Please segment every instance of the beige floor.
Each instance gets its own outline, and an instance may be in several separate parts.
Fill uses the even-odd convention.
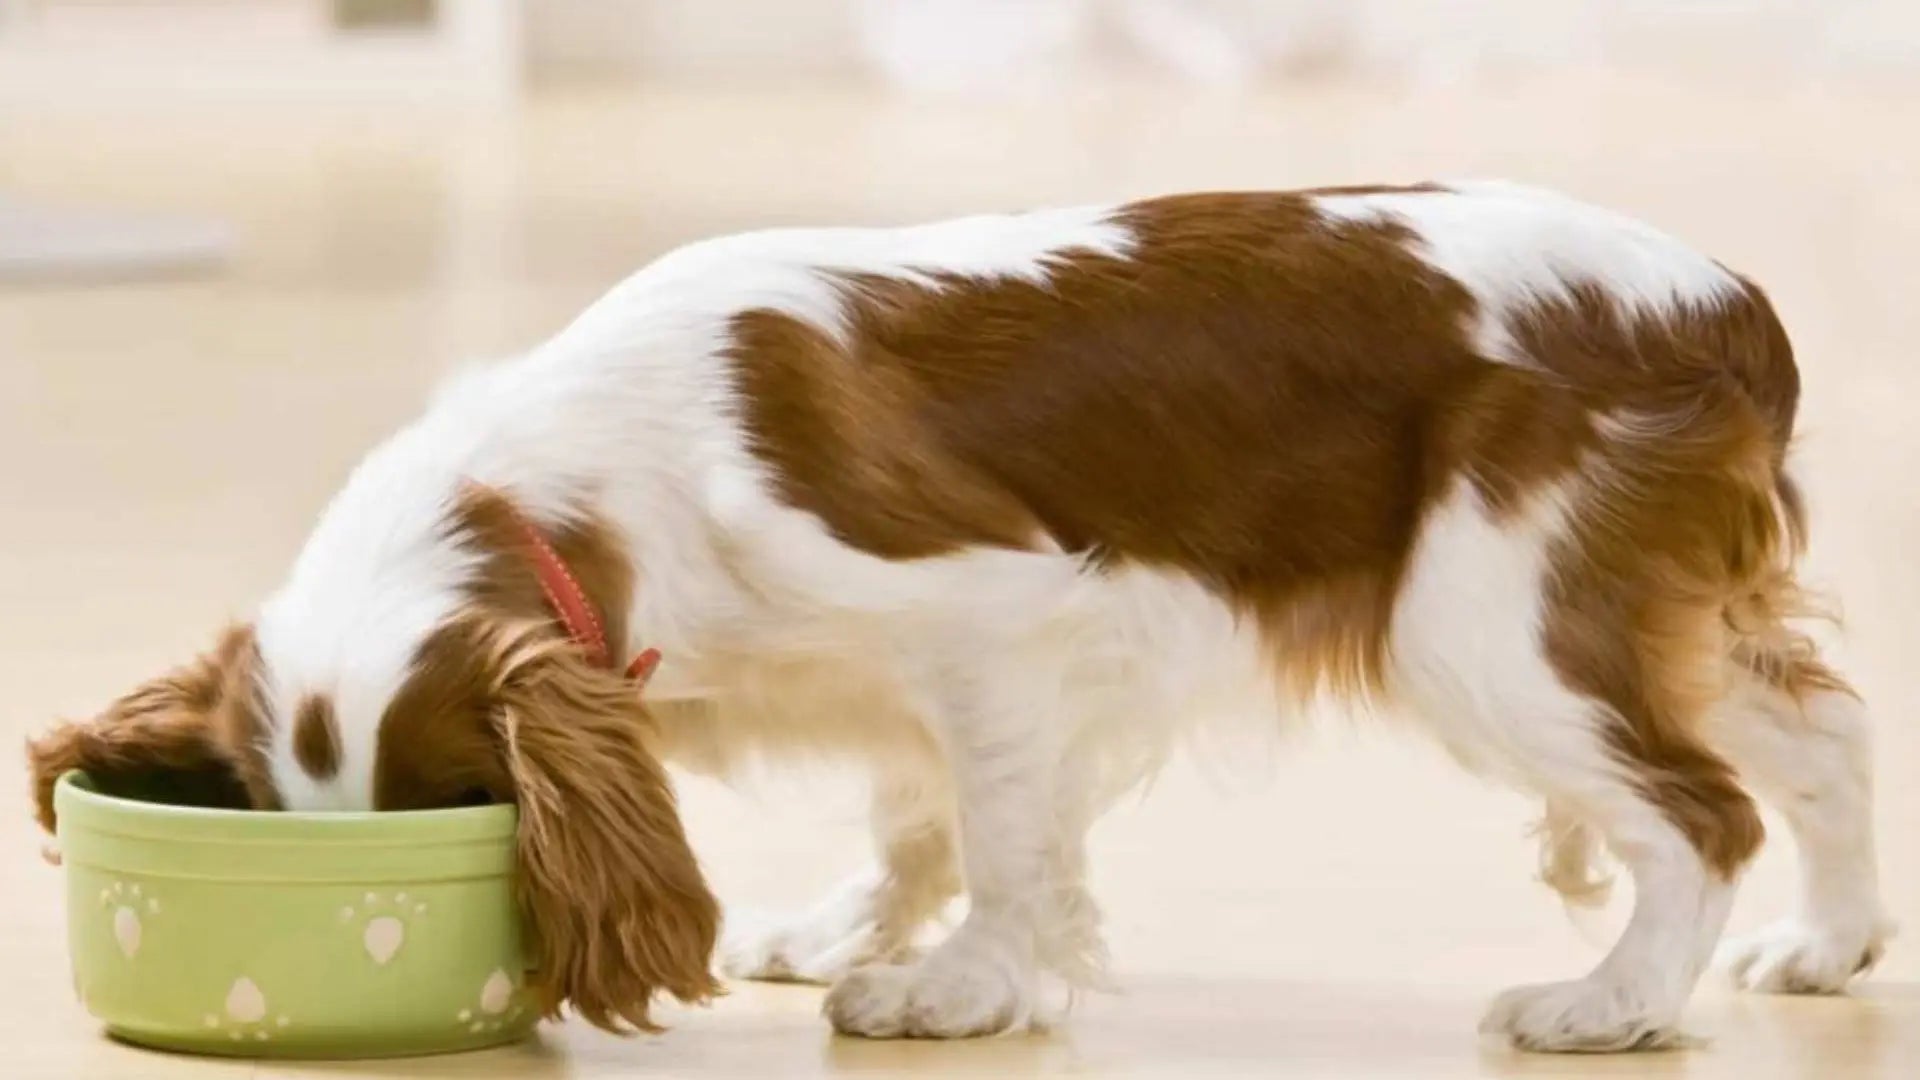
[[[547,95],[517,117],[154,107],[0,116],[0,186],[43,198],[234,215],[243,247],[227,275],[135,284],[0,286],[0,743],[101,700],[200,644],[217,620],[256,601],[285,565],[324,495],[371,440],[408,414],[437,371],[463,357],[505,352],[539,338],[625,271],[676,241],[771,221],[877,221],[1173,189],[1498,173],[1567,187],[1662,222],[1769,284],[1798,340],[1806,377],[1804,470],[1816,504],[1817,566],[1849,602],[1852,669],[1880,711],[1886,886],[1897,916],[1920,926],[1920,684],[1912,676],[1919,528],[1920,142],[1909,123],[1920,97],[1762,90],[1738,94],[1586,81],[1410,97],[1328,88],[1235,101],[1121,91],[1017,109],[872,103],[853,93]],[[1909,943],[1851,1000],[1768,1000],[1706,987],[1689,1017],[1706,1046],[1668,1055],[1605,1060],[1528,1057],[1475,1038],[1479,1004],[1505,983],[1571,975],[1594,959],[1603,927],[1576,927],[1530,878],[1526,804],[1475,784],[1427,750],[1336,724],[1249,766],[1242,752],[1181,766],[1097,831],[1097,869],[1126,995],[1089,999],[1056,1033],[961,1045],[863,1043],[829,1037],[810,989],[742,987],[710,1011],[672,1013],[669,1035],[622,1042],[570,1023],[515,1051],[373,1066],[212,1063],[149,1054],[107,1043],[67,993],[56,875],[36,861],[17,768],[0,769],[0,915],[0,1076],[17,1077],[314,1076],[743,1076],[906,1073],[1215,1076],[1920,1076],[1920,943]],[[686,802],[698,844],[725,895],[759,905],[798,901],[857,860],[862,835],[844,782],[779,777],[748,798],[691,785]],[[1791,883],[1784,851],[1767,852],[1734,918],[1745,929],[1784,908]]]

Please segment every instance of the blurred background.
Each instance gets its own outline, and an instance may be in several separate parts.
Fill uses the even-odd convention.
[[[206,644],[219,621],[248,611],[279,579],[325,499],[370,444],[412,415],[448,366],[528,348],[648,259],[698,236],[776,224],[873,224],[1190,189],[1267,188],[1490,175],[1561,188],[1653,221],[1766,284],[1793,333],[1807,384],[1799,459],[1814,504],[1814,574],[1846,601],[1848,665],[1882,719],[1880,819],[1894,914],[1920,925],[1920,693],[1912,677],[1920,385],[1920,4],[1910,0],[348,0],[0,0],[0,679],[5,740],[100,703]],[[668,1038],[625,1044],[567,1025],[538,1049],[424,1063],[404,1075],[739,1075],[911,1071],[1271,1075],[1283,1060],[1311,1075],[1666,1074],[1920,1076],[1920,942],[1901,942],[1859,1002],[1755,1002],[1708,989],[1694,1012],[1713,1052],[1568,1067],[1478,1047],[1471,1030],[1482,1001],[1504,984],[1570,976],[1595,960],[1620,918],[1573,924],[1531,880],[1530,807],[1377,726],[1326,722],[1319,739],[1196,757],[1096,831],[1096,877],[1127,996],[1091,998],[1063,1034],[964,1047],[899,1047],[827,1039],[810,989],[741,988],[712,1012],[671,1014]],[[56,875],[37,866],[19,769],[1,769],[0,902],[0,1042],[13,1048],[7,1076],[198,1076],[211,1067],[108,1045],[66,994]],[[697,845],[724,897],[759,907],[801,904],[861,859],[858,792],[824,775],[775,777],[743,797],[688,780],[684,798]],[[1733,928],[1756,928],[1791,904],[1790,853],[1774,844],[1749,879]]]

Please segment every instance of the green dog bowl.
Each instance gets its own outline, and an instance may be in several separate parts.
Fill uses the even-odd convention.
[[[323,814],[244,812],[146,802],[98,790],[85,774],[69,773],[58,782],[55,801],[66,874],[70,949],[76,994],[111,1034],[131,1042],[192,1053],[266,1057],[366,1057],[420,1054],[480,1048],[525,1037],[538,1018],[523,993],[524,969],[512,883],[516,810],[503,805],[420,812]]]

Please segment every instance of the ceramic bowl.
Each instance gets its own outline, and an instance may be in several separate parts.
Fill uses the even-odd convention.
[[[134,1043],[193,1053],[271,1057],[370,1057],[472,1049],[519,1039],[537,1020],[522,992],[524,968],[512,887],[515,808],[503,805],[418,812],[317,814],[251,812],[172,805],[100,790],[82,773],[61,778],[54,798],[66,878],[70,950],[76,994],[112,1035]]]

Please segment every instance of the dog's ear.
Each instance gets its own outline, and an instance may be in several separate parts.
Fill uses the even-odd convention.
[[[709,969],[720,914],[685,838],[668,778],[643,741],[651,726],[633,682],[589,664],[575,647],[544,632],[506,633],[494,652],[493,718],[519,806],[517,892],[532,951],[529,987],[550,1017],[566,1002],[587,1021],[608,1030],[658,1030],[647,1015],[652,996],[661,990],[685,1002],[702,1002],[720,991]]]
[[[190,663],[146,683],[111,704],[102,714],[85,722],[63,722],[27,745],[37,816],[45,829],[54,829],[53,785],[69,769],[84,769],[103,790],[126,796],[185,804],[239,808],[271,808],[276,802],[255,757],[259,721],[255,680],[257,657],[251,627],[235,626],[225,631],[215,648]]]

